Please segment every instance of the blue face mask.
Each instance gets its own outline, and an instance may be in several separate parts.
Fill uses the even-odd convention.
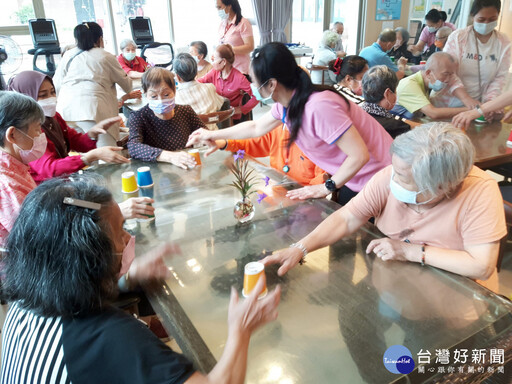
[[[123,55],[126,60],[131,61],[135,58],[136,54],[133,52],[126,52],[128,53],[123,52]]]
[[[174,109],[175,105],[175,100],[173,97],[172,99],[158,100],[159,99],[153,100],[149,100],[148,105],[151,110],[156,114],[158,114],[162,115],[170,112]]]
[[[447,83],[440,81],[437,78],[433,84],[429,82],[429,88],[434,91],[438,92],[445,88],[447,85]],[[435,76],[434,77],[435,79]]]
[[[269,102],[272,100],[273,91],[272,93],[269,97],[263,98],[260,93],[259,90],[260,89],[268,82],[268,80],[259,87],[258,88],[251,83],[250,86],[253,94],[256,98],[259,101],[264,103]]]
[[[417,196],[423,192],[410,191],[406,189],[396,182],[394,181],[394,177],[395,173],[393,168],[390,183],[390,189],[395,198],[400,201],[407,204],[411,204],[418,205],[417,200]],[[425,203],[420,203],[423,204]]]
[[[218,14],[221,20],[226,20],[228,18],[228,14],[226,13],[224,9],[219,9],[218,12]]]

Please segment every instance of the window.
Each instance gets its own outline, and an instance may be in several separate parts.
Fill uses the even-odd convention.
[[[304,44],[316,50],[321,39],[323,28],[323,0],[295,0],[293,5],[292,14],[292,41],[290,42]]]
[[[344,49],[350,54],[355,54],[356,50],[358,28],[359,12],[359,1],[349,0],[333,0],[332,9],[332,14],[331,23],[338,21],[343,22],[344,26],[344,32],[342,38]]]
[[[35,16],[32,0],[27,0],[9,1],[3,0],[0,15],[0,26],[7,26],[28,25],[28,20],[36,17]]]

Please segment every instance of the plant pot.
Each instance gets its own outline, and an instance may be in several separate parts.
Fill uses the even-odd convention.
[[[253,204],[249,198],[245,197],[244,199],[239,201],[235,204],[233,214],[236,219],[241,223],[245,223],[250,221],[254,216],[255,212],[255,208]]]

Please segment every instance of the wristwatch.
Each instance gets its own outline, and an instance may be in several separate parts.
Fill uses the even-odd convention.
[[[478,113],[480,113],[481,116],[484,116],[484,113],[482,109],[481,110],[481,105],[476,104],[478,105],[475,106],[475,110],[476,109]]]
[[[338,189],[335,182],[331,179],[327,179],[325,183],[325,187],[328,188],[326,189],[332,192],[336,191]]]

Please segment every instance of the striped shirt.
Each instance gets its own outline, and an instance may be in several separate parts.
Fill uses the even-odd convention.
[[[44,318],[21,308],[15,302],[9,309],[4,326],[2,342],[2,357],[1,380],[2,384],[33,383],[71,383],[63,358],[64,353],[61,340],[62,332],[62,323],[61,318]]]
[[[139,321],[118,309],[111,307],[97,313],[78,318],[44,317],[21,307],[15,301],[9,309],[2,334],[2,364],[0,382],[4,384],[33,383],[58,384],[64,383],[83,384],[117,383],[130,384],[161,383],[185,383],[195,371],[191,363],[183,356],[173,351],[163,343],[144,325]]]
[[[334,87],[338,93],[342,95],[347,99],[358,105],[364,102],[365,100],[363,97],[353,93],[351,89],[347,87],[342,86],[338,84],[335,84]]]

